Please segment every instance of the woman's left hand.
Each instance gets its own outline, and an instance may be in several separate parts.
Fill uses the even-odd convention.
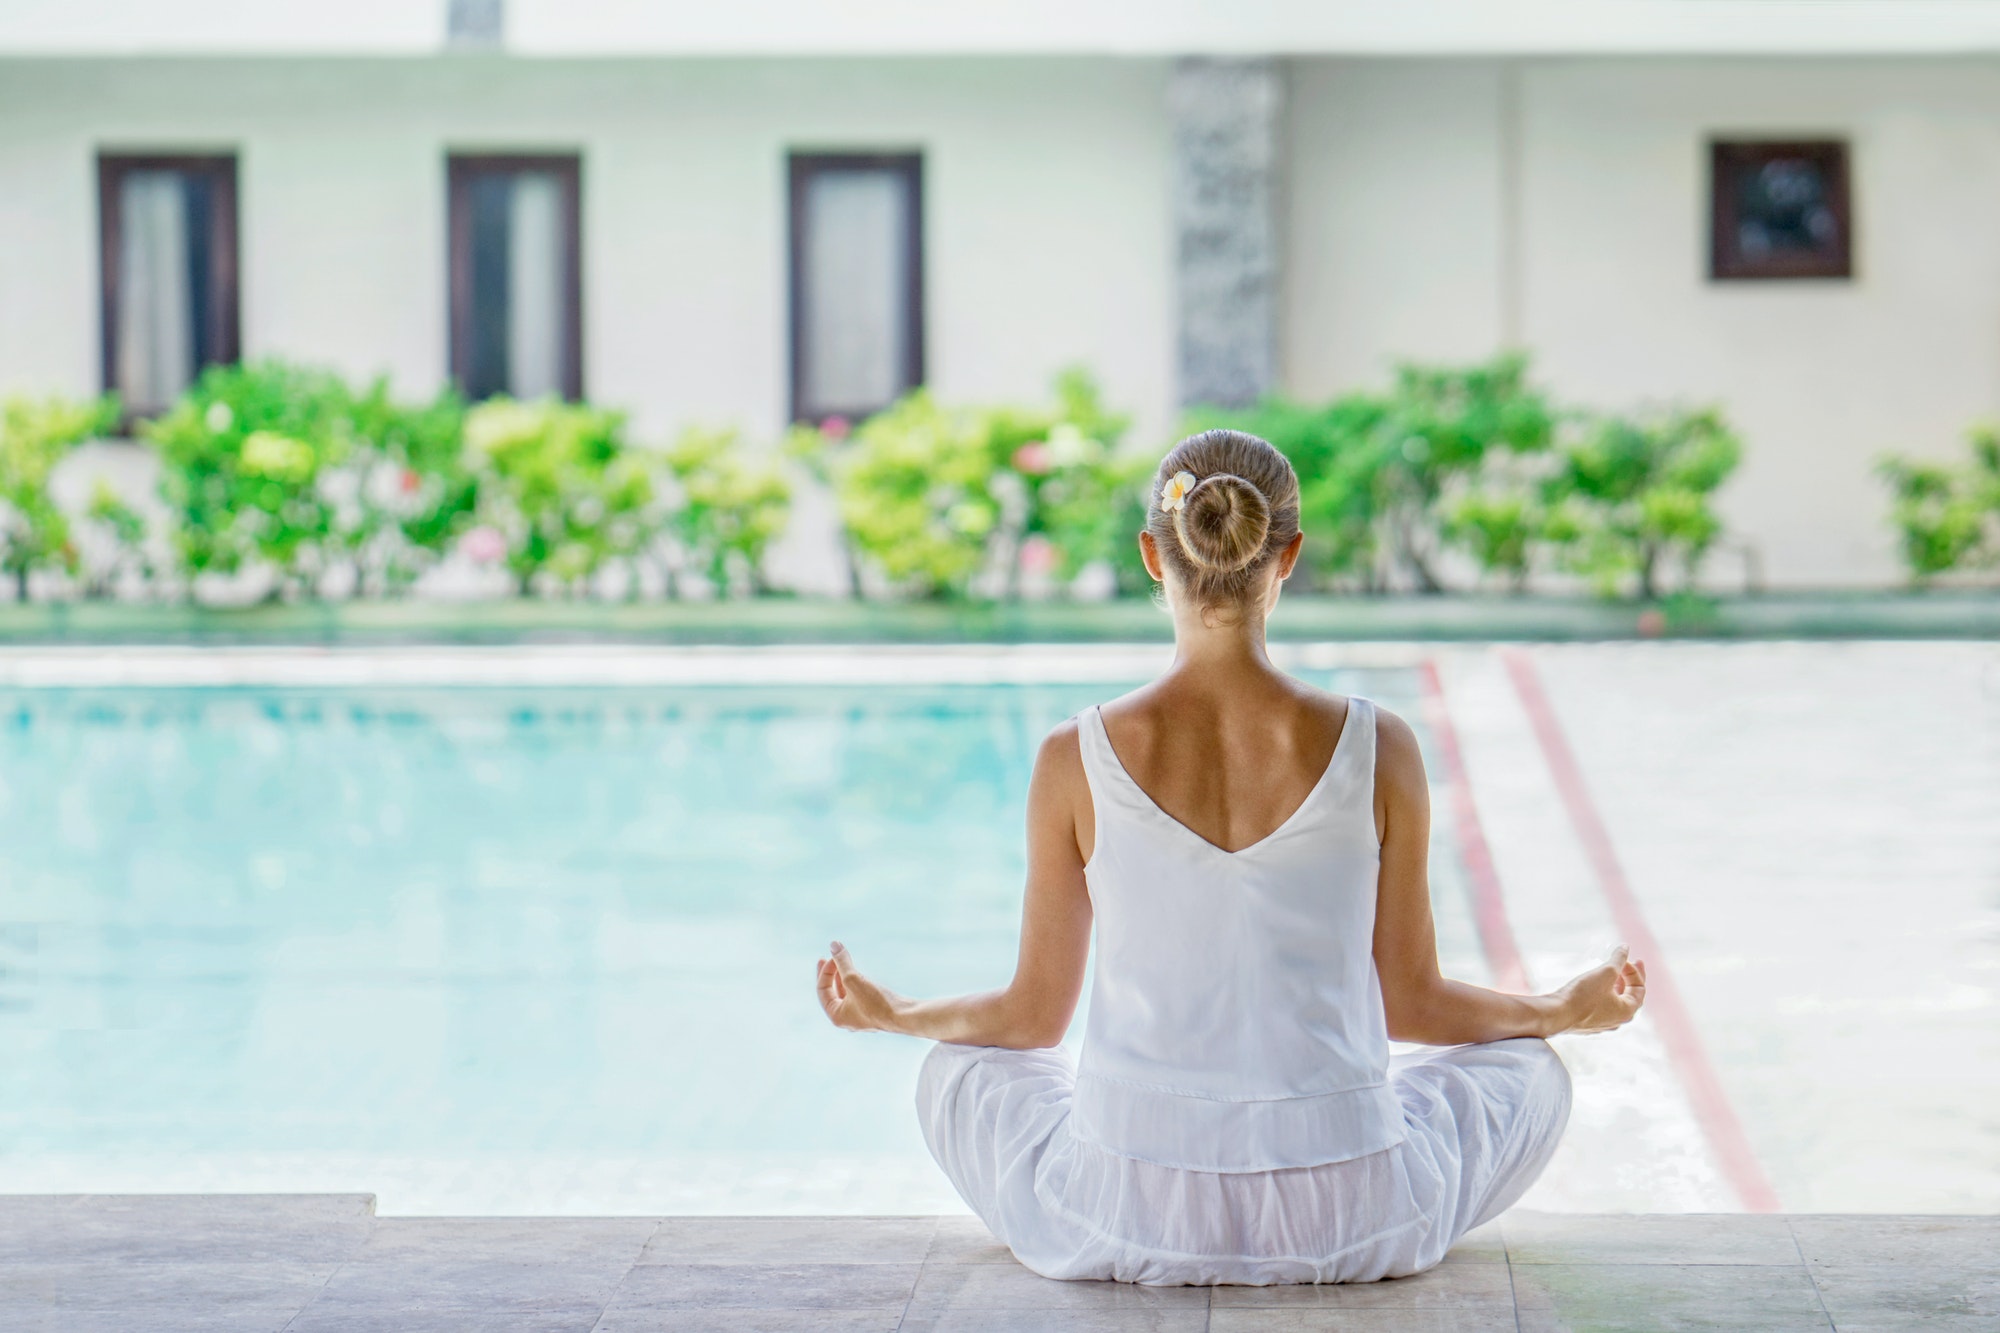
[[[820,1002],[830,1021],[837,1027],[852,1031],[895,1031],[894,1019],[903,1001],[900,997],[880,987],[855,970],[851,956],[842,944],[836,941],[831,944],[831,957],[819,960],[817,972],[817,986]]]
[[[1643,1006],[1646,995],[1645,963],[1631,961],[1626,946],[1620,944],[1605,963],[1574,979],[1557,994],[1568,1017],[1561,1031],[1591,1033],[1611,1031],[1631,1021]]]

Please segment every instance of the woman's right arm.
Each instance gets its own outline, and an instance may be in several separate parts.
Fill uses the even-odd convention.
[[[1062,1042],[1080,997],[1094,919],[1085,878],[1080,829],[1093,821],[1076,723],[1060,725],[1042,744],[1029,785],[1027,838],[1028,870],[1016,971],[1007,986],[986,992],[933,999],[913,999],[896,994],[858,971],[844,946],[836,942],[817,968],[818,996],[829,1019],[838,1027],[858,1031],[885,1031],[962,1044],[1022,1048],[1050,1047]]]
[[[1418,743],[1410,727],[1394,714],[1378,711],[1376,805],[1381,852],[1374,949],[1391,1039],[1433,1045],[1454,1045],[1523,1036],[1548,1037],[1562,1032],[1611,1030],[1631,1020],[1644,1002],[1645,964],[1629,960],[1622,945],[1609,962],[1589,971],[1552,993],[1528,996],[1508,994],[1448,979],[1439,970],[1427,870],[1430,834],[1429,788]]]

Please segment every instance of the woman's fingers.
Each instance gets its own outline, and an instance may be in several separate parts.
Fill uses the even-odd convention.
[[[834,1018],[839,999],[835,988],[836,974],[829,960],[820,960],[817,970],[817,994],[824,1010],[830,1019]]]
[[[832,941],[831,948],[830,966],[833,973],[836,994],[844,1000],[848,994],[848,979],[854,972],[853,961],[846,947],[840,941]]]
[[[1644,964],[1631,959],[1629,948],[1621,944],[1611,950],[1603,963],[1583,975],[1572,985],[1588,999],[1586,1011],[1573,1030],[1581,1032],[1603,1032],[1615,1029],[1631,1021],[1644,1003],[1646,984]]]
[[[1645,997],[1645,981],[1642,967],[1637,964],[1627,963],[1621,972],[1619,993],[1617,997],[1622,1016],[1619,1022],[1629,1022],[1639,1011],[1643,1005]]]

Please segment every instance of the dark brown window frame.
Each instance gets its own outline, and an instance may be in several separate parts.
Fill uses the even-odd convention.
[[[1774,140],[1734,137],[1711,139],[1709,146],[1710,236],[1709,277],[1711,281],[1744,281],[1853,278],[1855,251],[1849,145],[1844,138]],[[1829,186],[1828,206],[1837,221],[1840,242],[1838,250],[1824,255],[1788,255],[1754,259],[1742,254],[1736,242],[1739,220],[1736,193],[1729,186],[1741,171],[1778,158],[1804,158],[1818,163]]]
[[[122,204],[124,179],[134,171],[171,170],[207,176],[215,193],[209,223],[211,277],[202,312],[209,355],[203,365],[230,365],[240,360],[240,275],[237,154],[233,151],[201,153],[98,150],[97,169],[100,244],[100,332],[101,382],[106,393],[117,389],[120,267],[122,250]],[[126,410],[125,425],[133,421],[133,412]]]
[[[807,184],[819,173],[843,170],[887,170],[903,175],[908,184],[905,221],[911,241],[903,281],[903,315],[910,333],[901,368],[906,389],[923,385],[925,379],[924,258],[924,175],[922,151],[878,152],[801,151],[788,154],[789,275],[789,412],[791,420],[819,422],[837,416],[857,420],[885,407],[886,403],[823,407],[809,417],[804,404],[804,308],[807,285],[805,246]]]
[[[449,363],[451,378],[463,393],[470,379],[472,351],[472,320],[471,211],[468,195],[473,178],[484,174],[534,171],[555,175],[561,191],[563,299],[561,338],[561,394],[572,402],[583,398],[582,281],[581,153],[570,151],[492,153],[473,151],[447,152],[447,208]]]

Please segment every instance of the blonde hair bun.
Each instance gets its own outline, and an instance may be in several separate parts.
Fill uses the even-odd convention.
[[[1226,574],[1245,568],[1262,552],[1271,527],[1271,505],[1262,491],[1252,482],[1227,472],[1203,477],[1187,492],[1185,504],[1174,512],[1173,523],[1182,548],[1197,567],[1216,574]]]
[[[1239,607],[1265,596],[1270,566],[1299,535],[1299,482],[1291,463],[1268,442],[1238,430],[1214,429],[1186,437],[1170,451],[1157,469],[1148,505],[1147,528],[1165,572],[1183,595],[1205,609]]]

